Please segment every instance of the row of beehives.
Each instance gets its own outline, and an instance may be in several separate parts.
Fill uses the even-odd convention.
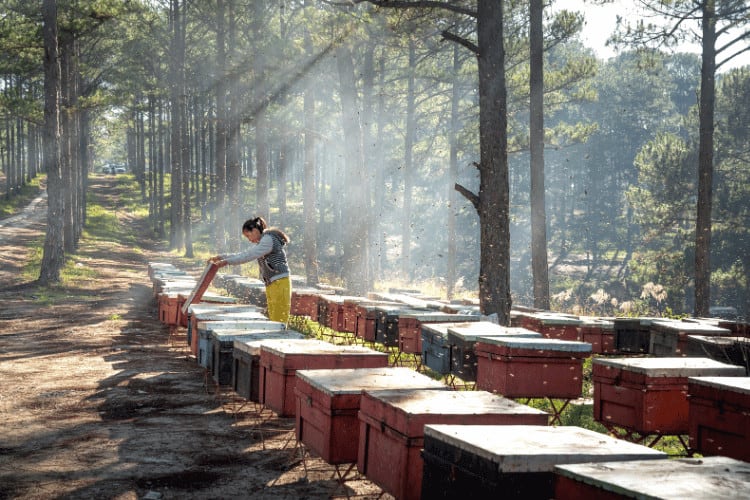
[[[592,481],[605,491],[633,474],[642,479],[647,472],[669,473],[676,480],[661,484],[660,492],[687,498],[681,487],[690,483],[690,494],[701,492],[700,484],[712,481],[717,471],[736,470],[739,478],[748,465],[720,457],[702,462],[700,466],[651,461],[665,456],[646,447],[573,427],[546,427],[548,415],[488,391],[447,391],[447,386],[412,370],[387,366],[387,355],[363,347],[335,345],[310,339],[257,340],[271,331],[253,333],[257,338],[222,336],[220,325],[254,330],[251,322],[265,319],[236,318],[258,310],[239,311],[247,306],[197,304],[191,308],[187,324],[197,333],[188,337],[196,347],[195,355],[219,384],[230,383],[240,396],[267,406],[281,416],[295,416],[298,441],[330,464],[357,463],[357,470],[398,498],[430,498],[474,494],[489,496],[501,491],[509,496],[574,498],[586,493]],[[486,322],[423,323],[423,328],[432,333],[420,340],[428,345],[441,330],[461,336],[462,348],[454,352],[476,357],[476,362],[456,363],[465,378],[473,368],[478,385],[503,381],[502,391],[496,386],[487,388],[507,395],[512,387],[518,397],[576,397],[581,394],[579,367],[586,349],[581,342],[547,339],[519,327],[493,338]],[[643,366],[644,358],[595,360],[594,386],[616,391],[612,400],[601,399],[597,415],[612,424],[624,409],[611,410],[620,403],[633,419],[640,409],[644,420],[652,425],[654,400],[676,391],[687,402],[683,386],[689,374],[723,374],[726,367],[705,359],[702,366],[692,366],[693,360],[675,359],[670,366]],[[618,471],[615,478],[602,478],[601,470],[589,463],[615,460],[606,469]],[[657,384],[653,394],[637,403],[638,393]],[[747,485],[733,485],[732,492],[747,491]],[[716,434],[715,425],[703,429]]]

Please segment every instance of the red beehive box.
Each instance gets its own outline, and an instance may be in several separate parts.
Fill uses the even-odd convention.
[[[287,330],[279,333],[274,332],[264,336],[262,340],[249,340],[245,339],[239,340],[235,339],[233,343],[232,358],[232,389],[239,395],[250,401],[258,403],[264,403],[260,400],[259,393],[259,363],[261,346],[263,342],[270,339],[287,338],[305,338],[302,334],[293,330]]]
[[[407,311],[398,315],[398,327],[399,349],[402,353],[411,354],[422,354],[422,325],[432,323],[459,322],[475,322],[480,320],[481,316],[477,315],[461,314],[453,314],[436,311]]]
[[[421,494],[423,464],[420,454],[424,439],[424,426],[428,424],[547,425],[548,415],[544,412],[499,396],[482,391],[393,390],[364,392],[361,399],[359,417],[360,421],[359,448],[357,463],[358,470],[388,493],[402,500],[419,499]]]
[[[745,376],[744,368],[722,363],[706,358],[673,357],[668,358],[594,358],[592,374],[594,385],[594,419],[606,425],[614,425],[635,431],[642,435],[655,434],[668,435],[687,434],[689,430],[687,393],[689,376]]]
[[[631,499],[635,498],[692,500],[742,498],[750,498],[750,464],[726,457],[707,457],[664,460],[633,461],[558,465],[555,469],[555,484],[554,499],[561,500],[595,499],[600,500]]]
[[[294,416],[296,404],[295,389],[295,374],[297,370],[350,368],[380,368],[388,365],[388,355],[362,346],[348,346],[336,345],[316,339],[294,340],[277,340],[265,342],[261,348],[259,382],[259,396],[266,406],[282,417]]]
[[[547,500],[554,497],[555,466],[559,464],[644,460],[656,462],[666,461],[667,455],[642,445],[632,443],[590,430],[571,426],[548,427],[519,425],[509,426],[463,425],[426,425],[424,434],[422,498],[494,498],[526,500],[531,499]]]
[[[575,341],[579,341],[579,328],[582,322],[579,317],[560,313],[545,312],[527,313],[523,313],[522,327],[541,333],[545,337],[553,339]]]
[[[297,316],[308,316],[311,320],[316,321],[318,320],[318,303],[319,297],[323,292],[316,289],[293,289],[290,308],[290,314]]]
[[[476,381],[476,374],[477,360],[474,348],[476,343],[480,337],[518,337],[541,338],[541,334],[537,332],[518,327],[506,327],[487,321],[470,322],[448,327],[447,341],[451,348],[450,361],[450,372],[465,381]]]
[[[361,297],[345,297],[343,303],[343,312],[342,327],[344,332],[349,333],[356,333],[357,327],[357,322],[358,306],[360,303],[367,302],[368,299]]]
[[[687,340],[687,335],[716,336],[727,336],[731,335],[731,331],[727,329],[714,326],[704,323],[674,320],[660,320],[651,322],[650,331],[650,337],[649,352],[654,355],[659,356],[686,356],[688,351]]]
[[[750,462],[750,377],[692,377],[688,379],[689,409],[689,433],[691,448],[705,455],[722,455]]]
[[[377,302],[373,301],[359,303],[356,307],[356,326],[355,333],[356,337],[368,342],[376,342],[376,330],[378,317],[380,310],[383,306],[404,306],[394,302]]]
[[[616,352],[615,343],[614,321],[611,319],[588,317],[581,317],[582,322],[579,328],[580,341],[591,344],[593,354],[612,354]]]
[[[581,396],[583,379],[582,374],[583,361],[591,354],[591,345],[587,343],[544,338],[500,337],[480,337],[474,347],[477,358],[477,388],[501,394],[507,397],[542,397],[566,399],[573,399]]]
[[[408,368],[393,367],[389,368],[369,368],[318,370],[302,370],[296,372],[296,438],[329,464],[353,463],[357,461],[360,426],[358,416],[362,391],[371,390],[400,389],[415,389],[448,390],[446,385]]]
[[[344,297],[337,295],[327,295],[321,296],[321,300],[325,302],[325,306],[319,310],[326,310],[326,316],[325,321],[321,321],[321,323],[338,332],[343,332],[344,302]]]
[[[175,291],[174,293],[161,293],[158,297],[158,313],[160,322],[166,325],[177,325],[178,295]]]

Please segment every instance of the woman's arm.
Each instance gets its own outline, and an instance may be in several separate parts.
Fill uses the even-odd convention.
[[[250,246],[247,250],[233,254],[222,256],[217,256],[218,258],[215,262],[222,267],[225,265],[236,265],[245,263],[251,261],[268,254],[273,250],[273,238],[269,235],[263,235],[258,244]]]

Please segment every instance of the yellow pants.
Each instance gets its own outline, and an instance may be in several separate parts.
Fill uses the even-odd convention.
[[[289,277],[285,277],[269,283],[266,287],[266,291],[268,318],[272,321],[276,321],[288,323],[291,304],[291,283]]]

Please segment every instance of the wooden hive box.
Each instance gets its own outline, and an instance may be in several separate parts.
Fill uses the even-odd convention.
[[[750,337],[739,337],[735,336],[725,337],[720,337],[696,335],[688,335],[686,339],[686,348],[688,356],[699,357],[708,357],[712,359],[730,364],[743,365],[747,364],[747,353],[750,352]]]
[[[229,321],[225,322],[219,321],[198,322],[198,352],[196,357],[196,361],[211,373],[213,369],[213,347],[212,336],[215,331],[223,331],[250,330],[255,331],[259,330],[276,331],[285,329],[286,325],[283,323],[270,321],[266,319],[251,321]]]
[[[261,312],[255,305],[239,304],[203,303],[196,303],[189,306],[187,313],[187,342],[189,346],[198,339],[197,324],[200,316],[204,314],[215,314],[231,312]]]
[[[296,397],[294,391],[296,380],[296,370],[351,368],[380,368],[388,365],[388,355],[365,347],[335,345],[315,339],[296,340],[295,339],[266,341],[261,347],[259,381],[259,396],[265,405],[282,417],[294,416],[296,409]]]
[[[233,377],[234,356],[233,352],[235,342],[245,340],[249,341],[275,338],[276,339],[303,339],[304,335],[293,330],[286,330],[284,323],[276,323],[276,327],[260,324],[258,329],[224,329],[210,330],[211,353],[210,372],[214,382],[220,385],[228,385],[232,383]]]
[[[409,306],[403,305],[390,306],[388,305],[379,305],[375,307],[375,342],[383,345],[387,347],[398,347],[398,319],[400,313],[412,310]]]
[[[453,326],[460,326],[466,324],[462,322],[455,323],[451,322],[446,323],[424,323],[421,328],[422,343],[422,363],[429,368],[439,374],[444,375],[450,373],[451,365],[451,348],[448,339],[448,329]]]
[[[417,389],[448,390],[446,385],[408,368],[398,367],[366,368],[345,369],[301,370],[296,372],[296,434],[298,440],[329,464],[355,463],[357,459],[360,427],[358,416],[362,391],[393,389]]]
[[[579,328],[580,332],[580,341],[591,344],[593,354],[612,354],[616,353],[614,327],[614,321],[611,319],[591,317],[581,317],[582,322]]]
[[[614,319],[615,340],[615,352],[625,354],[648,354],[650,346],[650,326],[653,321],[661,318],[637,317],[619,317]]]
[[[232,359],[233,357],[232,372],[232,389],[240,396],[250,401],[257,403],[264,403],[260,398],[259,389],[259,370],[260,352],[262,344],[265,340],[284,339],[303,339],[304,335],[293,330],[287,330],[282,332],[267,336],[259,340],[235,340],[233,344]]]
[[[563,426],[552,427],[519,425],[508,426],[448,425],[426,425],[424,433],[424,466],[422,498],[503,498],[524,500],[531,499],[547,500],[554,497],[555,467],[560,464],[643,460],[651,462],[667,461],[667,455],[653,449],[579,427]]]
[[[440,311],[426,310],[424,311],[407,311],[399,314],[398,323],[398,343],[399,349],[402,353],[411,354],[422,354],[422,325],[431,323],[460,322],[472,322],[479,321],[481,317],[477,315],[445,313]]]
[[[364,392],[361,399],[359,416],[360,422],[359,447],[357,466],[359,471],[389,494],[399,499],[408,500],[421,498],[423,462],[420,454],[424,440],[424,428],[426,424],[472,424],[509,426],[521,424],[545,426],[549,416],[544,412],[499,396],[483,391],[392,390]]]
[[[311,320],[317,322],[318,318],[318,303],[319,297],[323,292],[316,289],[293,289],[290,308],[290,314],[296,316],[305,316],[310,317]]]
[[[582,322],[578,316],[571,315],[546,311],[530,313],[524,315],[525,319],[522,324],[524,328],[541,333],[544,337],[553,339],[575,341],[579,341],[579,328]]]
[[[170,326],[179,326],[179,317],[178,313],[179,309],[180,294],[187,289],[171,288],[171,289],[163,291],[158,295],[158,308],[159,320],[162,324]]]
[[[381,307],[391,307],[396,308],[404,306],[399,304],[373,301],[358,303],[356,309],[356,321],[355,336],[367,342],[375,343],[376,339],[376,331],[379,312]]]
[[[206,343],[208,340],[208,331],[211,327],[235,328],[244,328],[257,321],[268,321],[268,317],[257,311],[249,310],[244,312],[229,312],[207,313],[194,317],[191,321],[191,329],[188,333],[190,337],[189,344],[191,349],[191,353],[200,361],[201,357],[200,353],[207,348]]]
[[[190,305],[197,304],[228,305],[234,305],[238,303],[238,299],[234,297],[230,297],[210,292],[203,293],[200,301],[196,301]],[[178,299],[179,309],[177,313],[179,326],[185,327],[189,327],[189,315],[188,310],[191,306],[186,305],[189,299],[189,295],[185,292],[179,292]]]
[[[650,331],[650,338],[649,351],[652,355],[669,357],[676,356],[688,356],[687,339],[688,335],[716,336],[718,337],[731,335],[731,331],[727,329],[714,326],[704,323],[674,320],[660,320],[651,322]]]
[[[721,455],[750,462],[750,377],[689,377],[688,381],[689,407],[689,433],[691,449],[705,455]]]
[[[349,333],[356,334],[357,328],[358,306],[363,303],[369,302],[369,300],[364,297],[356,297],[345,297],[343,303],[342,331]]]
[[[477,373],[476,382],[477,388],[501,394],[507,397],[541,397],[565,399],[574,399],[582,396],[583,373],[583,361],[591,355],[591,345],[587,343],[546,338],[502,337],[480,337],[475,344],[477,363]]]
[[[560,500],[598,499],[604,500],[639,499],[668,499],[691,500],[742,498],[750,498],[750,464],[726,457],[707,457],[703,458],[684,458],[680,459],[595,463],[560,465],[555,468],[556,476],[554,498]]]
[[[687,389],[689,376],[745,376],[744,368],[722,363],[706,358],[695,358],[683,357],[661,358],[634,357],[630,358],[594,358],[592,373],[594,385],[594,419],[606,425],[613,425],[635,431],[642,435],[654,434],[667,435],[687,434],[689,430]]]
[[[510,336],[519,337],[542,338],[540,333],[518,327],[504,327],[488,321],[480,321],[448,328],[448,340],[451,350],[451,368],[450,372],[465,381],[476,381],[476,375],[477,360],[474,348],[475,344],[480,337],[506,337]]]

